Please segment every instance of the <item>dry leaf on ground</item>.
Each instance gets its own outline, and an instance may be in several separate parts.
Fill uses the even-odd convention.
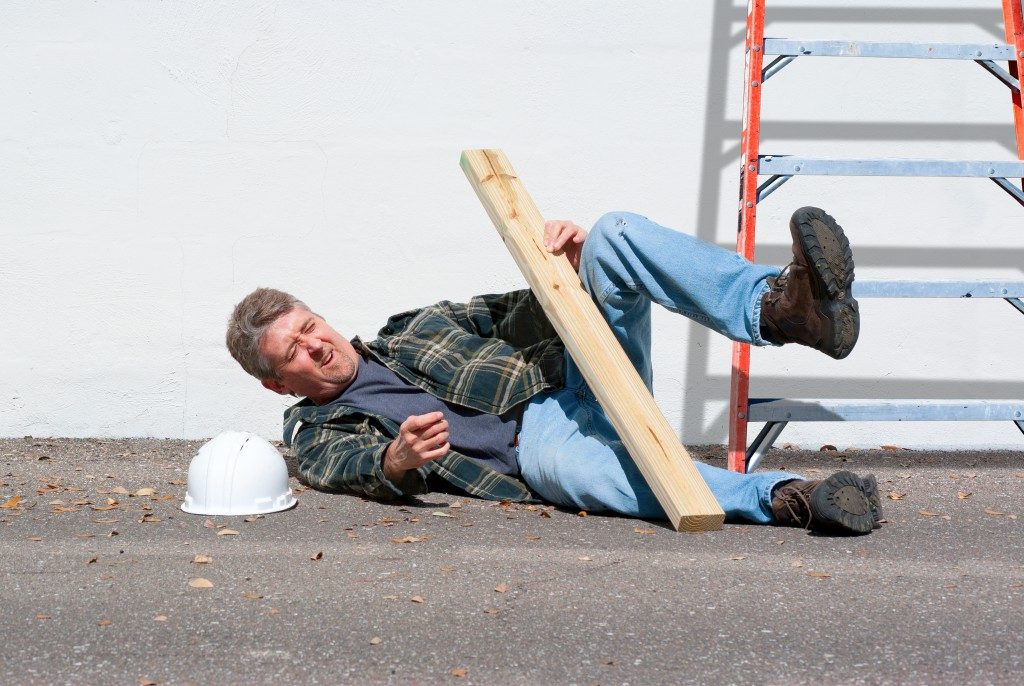
[[[209,564],[213,562],[212,556],[201,554],[197,554],[192,561],[193,563],[198,564]]]
[[[243,598],[247,600],[256,600],[261,599],[265,596],[249,591],[243,593]]]
[[[154,616],[153,621],[160,622],[166,622],[169,618],[165,615],[160,615]]]
[[[147,487],[145,488],[141,488],[137,490],[134,494],[136,497],[151,496],[155,495],[156,493],[155,489]]]
[[[656,532],[652,529],[648,528],[635,528],[634,531],[635,533],[643,535],[652,535]]]
[[[501,582],[498,586],[494,588],[494,591],[498,593],[506,593],[508,589],[508,584],[505,582]]]
[[[1006,512],[993,510],[994,509],[985,508],[985,514],[991,516],[1002,516],[1007,514]]]
[[[926,510],[923,510],[923,509],[918,511],[918,513],[924,516],[932,517],[936,516],[940,516],[940,513]]]
[[[211,588],[215,585],[207,579],[203,578],[194,578],[189,581],[189,587],[204,589]]]
[[[457,668],[452,670],[452,676],[461,678],[467,676],[469,670],[465,668]]]
[[[379,645],[382,641],[381,637],[377,636],[375,636],[370,639],[369,643],[372,645]]]
[[[972,492],[958,491],[956,495],[959,500],[964,500],[969,498],[972,496]]]
[[[113,624],[112,620],[106,619],[102,619],[98,622],[98,626],[109,626]]]
[[[891,500],[897,501],[903,499],[907,494],[904,492],[890,491],[886,496]]]
[[[423,536],[419,537],[415,536],[407,536],[400,538],[394,538],[390,541],[395,544],[403,544],[419,542],[425,541],[429,539],[429,536]]]
[[[239,531],[233,529],[225,528],[218,531],[217,534],[219,536],[240,535]]]
[[[318,561],[322,560],[323,556],[323,551],[318,551],[318,552],[311,556],[310,555],[310,560],[317,561]]]
[[[807,571],[807,576],[818,579],[832,578],[832,574],[828,572],[820,571]]]
[[[2,505],[0,505],[0,509],[16,509],[18,506],[22,498],[20,495],[15,495],[10,498]]]
[[[425,603],[425,599],[424,597],[419,595],[415,595],[410,599],[412,602],[420,604]]]

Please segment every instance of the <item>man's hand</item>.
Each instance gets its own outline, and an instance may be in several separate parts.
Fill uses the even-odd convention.
[[[400,426],[399,436],[390,443],[385,453],[383,464],[383,471],[389,480],[397,483],[409,471],[444,456],[450,450],[448,424],[440,411],[426,414],[408,417]]]
[[[570,221],[564,220],[554,220],[545,222],[544,242],[549,251],[555,253],[559,250],[563,250],[575,270],[579,270],[581,254],[584,242],[587,237],[587,231]]]

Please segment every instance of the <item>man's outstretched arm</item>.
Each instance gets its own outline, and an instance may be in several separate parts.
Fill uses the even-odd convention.
[[[385,454],[392,443],[386,437],[372,432],[356,433],[340,430],[337,426],[303,425],[291,442],[299,464],[299,476],[307,483],[318,490],[353,493],[381,500],[392,500],[400,497],[422,494],[427,491],[425,479],[416,469],[406,470],[392,479],[384,473]]]

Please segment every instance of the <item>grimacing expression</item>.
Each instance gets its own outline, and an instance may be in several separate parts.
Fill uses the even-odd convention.
[[[307,310],[295,308],[278,317],[266,330],[259,341],[260,352],[275,370],[279,378],[261,380],[265,387],[278,393],[309,397],[315,404],[323,404],[336,398],[354,380],[358,367],[358,354],[347,339],[334,330],[323,318]]]

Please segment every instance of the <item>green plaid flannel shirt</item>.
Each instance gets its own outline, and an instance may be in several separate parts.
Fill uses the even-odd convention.
[[[466,304],[444,302],[392,316],[373,341],[351,340],[357,351],[372,356],[402,378],[445,401],[489,413],[510,416],[521,411],[523,402],[541,391],[562,387],[564,370],[564,347],[532,292],[527,289],[504,294],[475,296]],[[285,410],[284,439],[297,455],[300,477],[315,489],[337,492],[348,492],[384,500],[427,493],[427,475],[434,474],[471,495],[496,500],[528,501],[536,499],[521,480],[496,472],[479,461],[451,450],[448,454],[406,474],[399,484],[385,478],[381,464],[388,444],[399,435],[399,425],[386,418],[339,404],[318,406],[306,399]]]

